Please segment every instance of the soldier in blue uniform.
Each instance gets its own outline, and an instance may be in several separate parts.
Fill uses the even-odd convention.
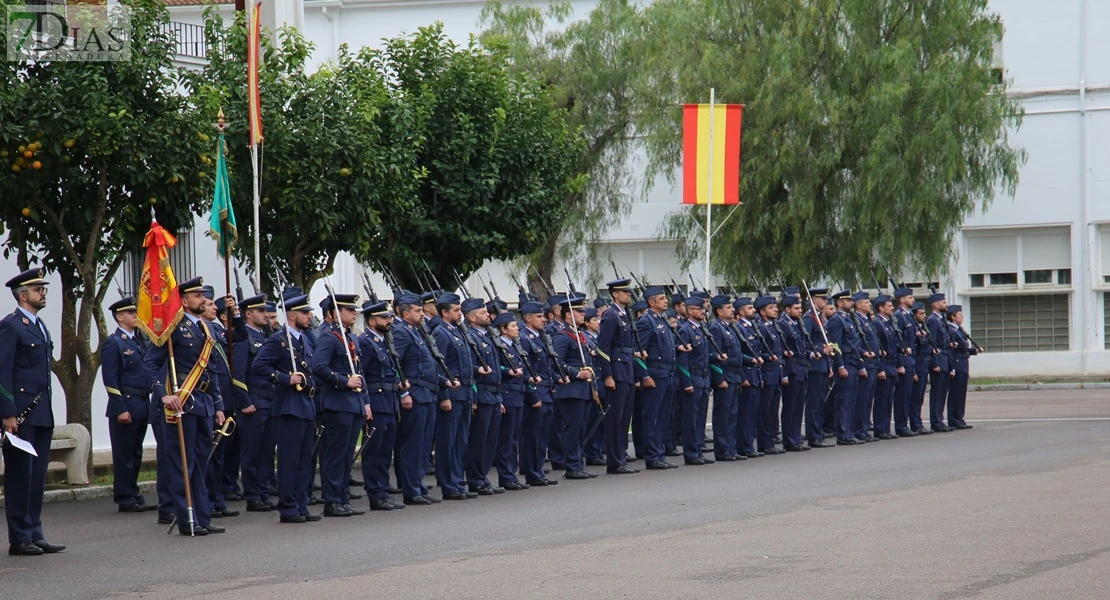
[[[400,397],[408,395],[408,384],[400,380],[391,356],[387,340],[393,326],[393,317],[386,302],[367,301],[362,308],[367,328],[359,338],[359,344],[364,378],[373,419],[371,423],[374,429],[363,445],[361,460],[362,475],[371,510],[386,511],[404,508],[404,504],[393,500],[389,493],[390,482],[389,472],[397,436],[397,411]]]
[[[563,324],[553,341],[555,353],[554,359],[560,362],[571,381],[555,388],[555,403],[560,406],[562,417],[561,427],[558,432],[566,468],[564,477],[568,479],[587,479],[597,477],[596,473],[586,472],[582,451],[582,447],[588,425],[589,403],[594,401],[594,383],[595,376],[585,337],[580,331],[584,324],[585,309],[583,296],[561,299],[560,314]]]
[[[564,457],[562,446],[562,431],[563,427],[561,403],[554,402],[552,408],[552,415],[547,436],[548,443],[547,454],[552,470],[565,470]],[[561,310],[561,305],[567,301],[567,295],[557,294],[550,297],[547,301],[549,321],[543,330],[553,342],[566,327],[566,323],[562,321]]]
[[[603,385],[597,384],[600,380],[600,376],[595,386],[601,403],[595,403],[591,405],[587,421],[587,431],[593,430],[585,441],[583,450],[587,466],[607,466],[607,460],[605,454],[604,431],[602,425],[602,406],[607,406],[606,389]],[[582,332],[586,337],[593,364],[598,368],[603,363],[608,363],[611,357],[606,353],[599,350],[597,343],[598,334],[600,330],[600,317],[597,309],[587,307]]]
[[[449,380],[438,372],[432,352],[421,331],[424,323],[424,314],[420,297],[410,293],[400,293],[394,297],[394,308],[401,320],[394,322],[394,339],[401,369],[410,387],[408,397],[402,399],[399,419],[396,470],[404,504],[411,505],[428,505],[441,502],[428,496],[428,488],[423,481],[426,470],[426,460],[434,439],[436,406],[441,400],[440,390],[457,390],[461,384],[456,380]]]
[[[915,354],[915,375],[908,414],[909,426],[912,433],[920,435],[931,435],[933,430],[924,428],[921,416],[927,386],[932,368],[934,349],[930,341],[930,337],[925,326],[926,314],[923,302],[915,302],[911,308],[912,317],[916,323]]]
[[[17,310],[0,320],[0,415],[5,436],[16,435],[32,445],[39,456],[32,456],[6,442],[3,447],[5,470],[4,478],[9,545],[9,555],[37,555],[61,552],[66,546],[46,542],[41,520],[41,513],[54,420],[51,405],[51,363],[53,343],[44,323],[39,319],[39,313],[46,305],[46,284],[43,269],[33,268],[18,274],[6,283],[17,303]]]
[[[534,391],[537,402],[525,408],[522,427],[520,457],[520,471],[528,485],[535,487],[557,485],[559,481],[546,478],[544,467],[552,416],[555,386],[557,382],[565,383],[552,359],[553,342],[544,330],[544,307],[536,301],[526,301],[521,303],[520,310],[524,326],[520,339],[523,352],[540,379]]]
[[[436,303],[439,318],[431,329],[437,347],[451,373],[459,379],[461,385],[455,389],[448,389],[439,401],[435,422],[436,476],[445,500],[464,500],[478,495],[469,492],[464,467],[464,459],[467,445],[469,422],[468,417],[476,393],[474,376],[476,371],[467,334],[460,329],[462,319],[461,298],[453,293],[442,293]]]
[[[214,287],[205,284],[202,288],[206,300],[203,320],[207,323],[216,342],[213,348],[211,365],[222,392],[226,397],[224,401],[225,417],[234,409],[234,388],[228,346],[229,335],[221,316],[229,298],[216,298]],[[205,454],[206,462],[206,482],[209,496],[210,518],[234,517],[239,515],[239,511],[228,509],[223,490],[223,477],[227,446],[221,443],[211,452]],[[213,431],[213,438],[219,435]],[[234,302],[230,305],[234,308]]]
[[[787,295],[782,298],[783,311],[777,322],[785,342],[787,358],[785,365],[788,382],[783,389],[782,422],[783,450],[790,452],[806,451],[810,448],[802,445],[802,421],[806,411],[807,394],[806,389],[808,382],[810,361],[814,359],[815,349],[807,331],[803,329],[800,321],[802,310],[800,298],[795,295]]]
[[[643,400],[643,443],[646,468],[659,470],[679,467],[665,460],[665,439],[669,431],[670,406],[674,382],[673,375],[677,358],[678,341],[665,321],[667,298],[662,287],[654,286],[646,289],[643,296],[649,308],[636,323],[636,331],[646,355],[647,371],[641,381]]]
[[[760,411],[762,391],[764,386],[763,367],[765,363],[755,322],[756,312],[752,299],[748,297],[738,297],[733,301],[734,313],[733,331],[745,355],[744,362],[744,379],[749,385],[741,384],[737,421],[737,444],[740,454],[746,458],[757,458],[765,455],[756,449],[757,432],[760,420]]]
[[[639,350],[641,361],[634,361],[634,386],[632,416],[630,426],[633,440],[634,456],[628,458],[629,462],[634,462],[643,458],[645,454],[643,439],[643,398],[644,388],[641,381],[647,375],[646,352]],[[632,323],[636,324],[647,310],[647,302],[641,299],[633,303],[630,310]],[[633,335],[637,335],[633,325]],[[639,341],[636,345],[639,349]]]
[[[915,302],[911,288],[900,287],[894,290],[893,298],[897,306],[891,317],[892,327],[898,337],[903,371],[899,376],[893,397],[893,410],[895,434],[899,437],[913,437],[917,435],[911,428],[911,415],[914,387],[919,378],[917,371],[917,348],[918,330],[915,324],[912,309]]]
[[[507,490],[522,490],[531,487],[526,483],[520,482],[518,478],[520,441],[525,410],[540,402],[533,390],[537,380],[530,375],[525,367],[525,357],[518,344],[520,334],[518,325],[510,312],[500,312],[493,320],[492,325],[499,337],[494,342],[499,344],[509,360],[501,365],[502,376],[501,393],[503,412],[498,433],[494,464],[498,473],[498,485]]]
[[[705,432],[708,409],[710,386],[710,365],[720,362],[721,357],[714,352],[707,337],[708,333],[705,324],[705,305],[701,298],[690,296],[685,302],[687,320],[680,326],[692,350],[678,354],[678,376],[677,395],[680,400],[682,420],[682,440],[684,460],[686,465],[700,465],[711,464],[716,461],[703,455],[702,449],[705,444]]]
[[[837,378],[834,383],[834,395],[837,445],[852,445],[857,443],[855,436],[855,406],[860,381],[866,379],[867,373],[863,367],[860,334],[848,311],[853,310],[853,302],[850,290],[843,290],[830,297],[836,303],[837,311],[827,322],[827,332],[831,343],[839,348],[842,361],[837,366]]]
[[[333,314],[333,321],[318,338],[311,362],[313,371],[323,395],[323,412],[321,420],[324,427],[321,452],[322,467],[321,472],[322,493],[325,506],[323,514],[327,517],[347,517],[365,512],[350,505],[349,483],[353,464],[353,456],[359,432],[363,430],[366,422],[373,418],[363,378],[357,341],[349,331],[356,321],[359,307],[358,295],[334,294],[334,305],[330,294],[325,303],[325,314]]]
[[[148,423],[150,386],[150,377],[143,364],[147,342],[138,331],[137,305],[134,297],[124,297],[109,307],[118,328],[105,341],[101,349],[101,375],[108,397],[106,414],[112,449],[114,500],[120,512],[138,513],[158,509],[156,504],[147,505],[139,489],[137,479],[142,466],[143,446]]]
[[[829,393],[833,367],[840,362],[831,345],[825,345],[824,314],[827,303],[828,288],[809,288],[811,303],[810,309],[801,318],[801,325],[806,332],[808,341],[812,344],[805,395],[806,399],[805,419],[806,427],[805,435],[809,448],[826,448],[831,447],[823,442],[825,435],[825,404]]]
[[[733,318],[734,312],[730,296],[721,294],[713,297],[710,301],[714,318],[710,325],[706,328],[706,334],[712,336],[716,345],[723,353],[725,362],[710,362],[710,382],[713,388],[713,415],[714,455],[716,460],[730,462],[746,459],[738,450],[738,435],[739,400],[744,380],[743,367],[744,356],[730,322]]]
[[[184,314],[165,345],[153,347],[147,352],[145,361],[148,371],[154,375],[153,394],[169,412],[180,413],[188,472],[183,467],[176,423],[167,423],[164,414],[153,415],[163,426],[162,439],[167,448],[161,458],[168,459],[169,489],[173,498],[178,529],[182,535],[205,535],[225,532],[223,527],[211,524],[211,509],[206,479],[207,471],[206,458],[210,448],[213,425],[221,426],[224,420],[222,395],[217,378],[216,362],[220,360],[214,349],[218,342],[217,335],[203,318],[208,311],[209,300],[205,297],[202,278],[197,277],[181,283],[178,288],[184,307]],[[185,493],[184,477],[189,477],[196,526],[190,531]],[[168,344],[173,344],[175,374],[169,373]],[[191,390],[173,386],[186,386],[195,370],[195,385]]]
[[[237,319],[239,338],[233,346],[233,353],[235,410],[238,415],[238,431],[241,438],[240,446],[243,493],[247,511],[260,512],[270,511],[275,503],[270,498],[276,440],[273,429],[272,410],[273,385],[268,381],[256,381],[255,385],[246,384],[254,362],[268,336],[264,330],[268,327],[266,298],[263,294],[243,299],[238,305],[241,318]]]
[[[948,304],[944,294],[934,293],[927,300],[933,311],[926,319],[925,324],[931,342],[935,349],[931,359],[929,399],[930,425],[932,431],[941,433],[953,431],[944,424],[945,405],[951,378],[950,348],[951,338],[945,315]]]
[[[614,304],[601,315],[597,341],[598,350],[610,358],[597,363],[597,377],[604,387],[608,408],[605,416],[604,429],[607,474],[635,474],[638,470],[628,466],[628,431],[632,420],[633,400],[635,381],[634,360],[640,359],[634,346],[632,321],[628,314],[628,306],[631,301],[631,281],[627,279],[618,279],[606,283]]]
[[[858,442],[873,442],[877,439],[868,432],[869,428],[879,365],[879,350],[878,337],[870,318],[871,302],[869,292],[859,291],[852,295],[854,306],[850,316],[857,325],[861,343],[863,367],[860,372],[855,403],[853,411],[853,436]]]
[[[899,341],[892,319],[894,311],[892,297],[882,294],[876,297],[874,305],[877,315],[874,320],[875,330],[877,334],[879,354],[878,361],[879,365],[876,374],[875,396],[872,413],[872,419],[875,437],[882,440],[887,440],[896,438],[891,433],[891,422],[895,391],[900,377],[904,377],[905,367],[902,361],[903,353],[900,348]]]
[[[982,349],[974,344],[962,326],[964,318],[961,305],[951,305],[946,308],[950,340],[951,379],[947,399],[948,417],[948,429],[966,430],[974,427],[966,423],[965,416],[966,400],[969,377],[969,357],[981,353]]]
[[[278,510],[281,523],[302,523],[321,520],[322,516],[308,512],[309,498],[313,483],[312,449],[315,444],[315,420],[317,416],[314,397],[317,393],[316,380],[312,373],[311,363],[316,341],[308,335],[311,330],[312,309],[307,295],[289,295],[283,299],[287,323],[276,331],[265,341],[252,362],[247,381],[248,387],[261,388],[268,386],[272,389],[271,416],[277,444],[277,460]]]
[[[783,450],[776,448],[774,440],[778,426],[779,406],[781,399],[783,385],[788,382],[784,366],[786,349],[781,336],[774,327],[774,320],[778,315],[778,308],[771,296],[762,296],[754,300],[753,305],[759,316],[757,324],[761,346],[763,387],[761,391],[757,432],[757,449],[767,455],[784,454]]]
[[[504,488],[494,486],[487,476],[493,464],[503,407],[501,401],[500,388],[502,379],[501,364],[496,348],[486,329],[492,321],[482,298],[470,298],[463,301],[461,305],[464,320],[476,345],[472,348],[476,393],[471,405],[472,411],[467,449],[464,462],[469,491],[481,495],[491,495],[505,492]],[[483,361],[476,354],[481,353],[485,366],[481,366]]]

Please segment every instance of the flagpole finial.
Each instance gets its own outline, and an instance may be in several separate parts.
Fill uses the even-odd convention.
[[[218,121],[216,126],[221,134],[224,132],[225,126],[225,117],[221,107],[218,112]]]
[[[151,215],[152,223],[156,223],[156,215],[155,208],[151,205],[150,211]]]

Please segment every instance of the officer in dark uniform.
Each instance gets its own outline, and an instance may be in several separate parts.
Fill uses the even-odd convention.
[[[266,295],[255,295],[239,302],[239,309],[242,319],[243,338],[235,343],[233,347],[235,376],[234,381],[239,434],[241,438],[241,459],[242,481],[247,511],[260,512],[270,511],[275,503],[270,501],[270,490],[273,471],[276,438],[273,430],[272,411],[273,385],[268,381],[259,381],[253,386],[245,384],[257,355],[267,338],[265,331],[269,324],[266,312]]]
[[[504,488],[494,486],[487,476],[493,464],[503,407],[501,403],[500,389],[502,378],[501,363],[492,339],[485,330],[491,322],[484,300],[480,298],[469,298],[462,302],[461,307],[466,326],[476,345],[472,349],[475,378],[476,393],[471,406],[472,413],[470,421],[469,435],[464,464],[469,491],[481,495],[491,495],[504,492]]]
[[[676,354],[679,343],[665,320],[667,298],[662,287],[655,286],[645,289],[644,296],[649,308],[636,323],[636,332],[647,355],[647,372],[641,380],[643,391],[643,432],[644,458],[648,469],[671,469],[679,466],[665,461],[665,439],[669,431],[670,402],[672,397],[673,375],[677,358]]]
[[[966,399],[969,376],[969,357],[981,353],[982,349],[974,344],[962,326],[963,322],[962,305],[951,305],[945,308],[949,326],[951,379],[947,397],[948,419],[948,429],[966,430],[974,427],[966,423],[965,418]]]
[[[468,492],[464,464],[469,424],[467,416],[470,412],[476,391],[474,377],[475,369],[467,335],[459,327],[462,320],[461,298],[453,293],[443,293],[438,297],[436,306],[439,316],[431,330],[437,347],[451,373],[460,379],[459,388],[446,390],[445,397],[440,399],[435,420],[436,476],[445,500],[463,500],[478,495]]]
[[[492,326],[499,337],[493,342],[500,345],[508,360],[501,365],[502,376],[501,393],[503,412],[498,432],[494,464],[497,471],[499,486],[507,490],[517,491],[529,488],[529,484],[520,482],[517,476],[524,411],[540,401],[534,392],[535,378],[530,376],[525,366],[525,356],[518,348],[519,326],[510,312],[501,312],[493,319]]]
[[[915,302],[911,308],[912,317],[916,323],[915,325],[917,332],[915,342],[915,376],[908,415],[910,432],[920,435],[931,435],[933,430],[924,428],[921,416],[921,411],[924,404],[924,398],[932,367],[934,349],[930,341],[930,337],[925,326],[926,312],[923,302]]]
[[[552,470],[565,470],[564,457],[561,434],[563,427],[561,402],[553,402],[552,415],[547,437],[548,443],[547,455],[550,461]],[[566,327],[561,315],[561,305],[567,301],[567,295],[557,294],[552,296],[547,300],[549,321],[543,330],[554,341]]]
[[[321,421],[324,427],[321,454],[322,463],[321,478],[325,506],[323,514],[327,517],[347,517],[365,512],[350,505],[349,482],[353,465],[353,455],[359,433],[373,416],[362,375],[361,363],[357,343],[350,331],[356,320],[360,306],[358,295],[334,294],[334,305],[329,294],[324,312],[333,314],[333,321],[319,337],[311,361],[313,373],[316,377],[323,393],[323,415]]]
[[[682,440],[684,460],[686,465],[700,465],[711,464],[716,461],[703,455],[702,449],[705,444],[705,431],[708,409],[710,386],[710,365],[719,362],[721,357],[712,351],[705,325],[705,306],[702,298],[690,296],[685,302],[687,318],[680,328],[692,350],[678,354],[678,381],[676,394],[680,400],[682,420]]]
[[[225,311],[228,298],[216,298],[214,288],[205,284],[202,288],[206,303],[206,310],[202,318],[207,323],[216,342],[213,349],[211,364],[223,395],[227,396],[224,402],[225,418],[235,407],[233,392],[236,388],[233,383],[228,345],[229,334],[221,315],[228,315],[233,311]],[[229,509],[223,492],[223,470],[228,446],[221,443],[215,448],[215,452],[208,451],[205,455],[206,463],[206,480],[211,518],[233,517],[239,515],[239,511]],[[219,434],[213,432],[213,438]]]
[[[743,364],[744,356],[730,322],[733,318],[734,312],[730,296],[721,294],[713,297],[710,301],[714,318],[710,325],[706,328],[707,334],[712,336],[715,344],[723,353],[726,359],[723,363],[710,361],[710,382],[713,389],[713,415],[714,455],[716,460],[730,462],[747,458],[738,451],[737,434],[739,430],[738,420],[739,414],[739,399],[744,379],[743,372]]]
[[[612,306],[602,314],[597,339],[598,350],[609,357],[608,361],[600,361],[596,363],[598,379],[605,389],[606,400],[608,407],[605,417],[604,428],[607,474],[632,474],[639,471],[628,466],[628,432],[632,418],[634,388],[635,384],[634,369],[634,360],[638,360],[634,346],[632,321],[628,314],[628,306],[631,301],[631,281],[627,279],[618,279],[606,283],[613,302]]]
[[[595,387],[599,396],[600,404],[595,402],[591,405],[587,421],[587,431],[593,430],[585,441],[583,450],[587,466],[607,466],[607,461],[605,453],[602,406],[607,406],[606,388],[597,381]],[[586,337],[593,364],[598,367],[602,363],[608,363],[611,357],[606,353],[600,352],[597,343],[597,338],[600,327],[600,316],[596,308],[587,308],[582,332]]]
[[[830,342],[839,348],[842,361],[837,367],[837,378],[834,383],[834,400],[835,404],[837,445],[853,445],[857,443],[855,437],[855,407],[860,379],[866,377],[866,372],[863,368],[859,332],[848,312],[854,308],[850,290],[843,290],[831,296],[837,307],[837,312],[827,321],[827,330]]]
[[[51,363],[53,343],[45,325],[39,318],[39,313],[46,305],[46,284],[43,269],[31,268],[6,282],[19,306],[14,312],[0,320],[0,416],[5,436],[16,435],[32,445],[39,456],[32,456],[5,441],[4,448],[6,514],[11,555],[37,555],[61,552],[66,546],[46,542],[41,521],[42,504],[54,422],[51,405]]]
[[[871,305],[870,294],[864,290],[853,294],[854,309],[850,316],[857,325],[861,341],[863,369],[867,372],[867,378],[860,374],[854,410],[853,434],[857,441],[872,442],[877,440],[868,431],[871,420],[872,407],[879,368],[879,346],[878,337],[870,317]]]
[[[114,500],[120,512],[144,512],[158,509],[156,504],[147,505],[138,487],[138,476],[142,466],[143,446],[148,422],[150,386],[150,377],[145,368],[144,361],[147,342],[138,331],[137,305],[134,297],[124,297],[109,307],[118,328],[105,341],[101,349],[101,376],[108,395],[107,416],[113,456],[113,484]]]
[[[386,337],[393,327],[393,317],[386,302],[367,301],[363,306],[366,329],[359,338],[360,354],[362,358],[363,374],[373,418],[371,423],[374,428],[368,439],[364,441],[361,458],[361,471],[371,510],[386,511],[404,508],[404,504],[393,500],[389,493],[390,481],[389,472],[397,436],[397,410],[401,396],[408,396],[408,384],[400,380],[390,352]],[[448,449],[442,448],[445,455]]]
[[[918,381],[917,368],[917,349],[918,329],[915,324],[912,309],[915,302],[911,288],[900,287],[893,291],[894,302],[897,306],[891,318],[893,328],[897,335],[902,355],[901,359],[904,373],[899,376],[893,398],[893,409],[895,433],[898,437],[913,437],[917,435],[911,428],[910,421],[914,384]]]
[[[951,341],[945,315],[948,305],[944,294],[936,293],[927,298],[933,312],[926,318],[925,325],[935,350],[931,358],[929,401],[930,417],[930,427],[933,432],[948,432],[953,430],[944,425],[945,404],[951,379],[950,347]]]
[[[752,299],[748,297],[738,297],[733,302],[734,313],[733,333],[736,337],[745,356],[743,361],[745,386],[742,381],[738,407],[737,428],[737,444],[740,454],[746,458],[757,458],[765,455],[756,448],[757,431],[760,421],[761,396],[764,385],[762,346],[755,324],[756,312]]]
[[[788,383],[783,387],[782,422],[783,450],[790,452],[808,451],[808,447],[802,445],[802,422],[806,409],[809,365],[816,350],[813,346],[807,331],[803,330],[800,320],[802,314],[801,299],[795,295],[787,295],[782,298],[783,311],[777,322],[778,326],[777,330],[782,332],[788,356],[785,366]]]
[[[585,316],[584,296],[564,298],[559,311],[563,323],[554,339],[555,360],[559,360],[571,381],[555,388],[555,403],[560,406],[562,417],[559,433],[566,470],[564,477],[568,479],[587,479],[597,477],[596,473],[586,472],[582,451],[582,446],[588,425],[589,403],[595,401],[593,388],[595,375],[585,337],[581,330],[584,325]]]
[[[559,481],[546,478],[544,467],[553,410],[554,391],[557,381],[562,381],[558,368],[552,361],[553,342],[544,329],[544,310],[542,305],[533,301],[526,301],[521,304],[520,309],[524,326],[520,339],[523,351],[540,380],[535,386],[534,392],[538,403],[525,408],[522,428],[520,456],[520,471],[528,485],[535,487],[557,485]]]
[[[774,327],[773,320],[778,316],[778,308],[772,296],[762,296],[755,299],[753,306],[759,314],[759,319],[756,325],[762,344],[761,348],[763,387],[761,391],[759,411],[759,423],[757,427],[757,446],[759,451],[768,455],[784,454],[784,451],[775,446],[774,438],[778,427],[779,409],[782,393],[782,388],[788,381],[784,367],[786,349],[782,338]]]
[[[219,341],[217,335],[203,318],[209,309],[209,300],[205,297],[202,278],[197,277],[181,283],[178,288],[184,307],[184,315],[173,331],[167,344],[149,349],[145,360],[148,371],[154,375],[153,396],[160,399],[165,411],[180,413],[188,472],[184,472],[176,422],[167,424],[164,413],[152,417],[163,425],[162,439],[167,448],[162,457],[169,461],[169,489],[173,497],[178,528],[181,535],[190,535],[184,478],[189,477],[195,522],[192,535],[223,534],[224,527],[211,524],[211,509],[206,479],[207,471],[206,457],[210,449],[214,417],[217,428],[224,422],[222,393],[217,378],[217,363],[220,359],[215,348]],[[189,394],[185,398],[179,386],[185,386],[195,367],[199,376]],[[172,344],[176,374],[169,373],[168,344]],[[208,340],[213,341],[206,366],[201,360]]]
[[[423,481],[426,470],[426,460],[434,438],[434,425],[436,406],[440,399],[440,390],[457,390],[460,384],[457,380],[449,380],[437,371],[434,357],[420,330],[424,323],[424,314],[420,297],[410,293],[400,293],[394,297],[394,308],[401,320],[394,322],[394,339],[401,369],[410,387],[408,397],[402,399],[399,416],[397,473],[398,485],[402,492],[404,505],[428,505],[441,502],[428,496],[428,488]]]
[[[892,318],[894,311],[891,297],[883,294],[876,297],[874,306],[877,314],[874,320],[875,330],[877,334],[879,353],[878,361],[879,365],[876,375],[875,397],[872,414],[875,437],[884,440],[895,439],[891,432],[891,422],[894,396],[899,378],[904,377],[905,369],[902,359],[903,353],[900,349]]]
[[[640,361],[634,361],[634,386],[632,416],[630,425],[632,436],[634,452],[634,456],[629,458],[629,462],[634,462],[643,458],[645,454],[643,438],[643,390],[642,381],[647,375],[646,352],[641,351]],[[632,304],[630,311],[632,323],[637,323],[647,310],[647,301],[640,299]],[[634,330],[632,335],[637,335]]]
[[[281,523],[302,523],[321,520],[322,516],[308,512],[309,498],[313,483],[312,449],[315,444],[316,394],[316,380],[311,371],[311,364],[315,343],[308,334],[311,329],[312,309],[307,295],[284,296],[284,305],[287,323],[267,339],[254,358],[247,380],[248,387],[258,389],[268,386],[272,389],[271,415],[277,446],[277,461],[278,509]]]
[[[813,352],[810,357],[808,378],[806,388],[806,408],[805,412],[806,426],[806,439],[810,448],[824,448],[831,447],[823,442],[825,435],[825,405],[829,392],[833,367],[840,365],[840,357],[834,351],[831,345],[825,346],[824,318],[822,314],[827,306],[828,288],[810,288],[811,308],[801,317],[801,323],[808,335],[808,339],[813,345]]]

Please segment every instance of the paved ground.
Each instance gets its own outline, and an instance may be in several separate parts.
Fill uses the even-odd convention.
[[[968,400],[973,431],[622,477],[608,477],[463,502],[300,525],[278,525],[276,516],[251,514],[221,521],[229,533],[191,540],[165,534],[152,515],[119,515],[108,500],[49,505],[44,518],[49,539],[71,546],[64,554],[31,558],[0,556],[0,581],[6,598],[334,598],[349,597],[440,598],[573,597],[618,598],[778,598],[807,597],[1051,599],[1106,598],[1110,575],[1110,402],[1102,390],[1051,392],[976,393]]]

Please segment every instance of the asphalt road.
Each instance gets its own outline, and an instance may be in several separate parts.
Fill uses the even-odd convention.
[[[44,520],[48,539],[70,546],[63,554],[39,557],[0,557],[0,588],[6,598],[235,598],[570,598],[825,598],[1107,598],[1110,579],[1110,401],[1102,391],[975,393],[968,400],[971,431],[620,477],[613,476],[479,499],[300,525],[280,525],[274,512],[220,520],[227,534],[191,539],[166,534],[152,514],[118,514],[109,500],[47,505]]]

